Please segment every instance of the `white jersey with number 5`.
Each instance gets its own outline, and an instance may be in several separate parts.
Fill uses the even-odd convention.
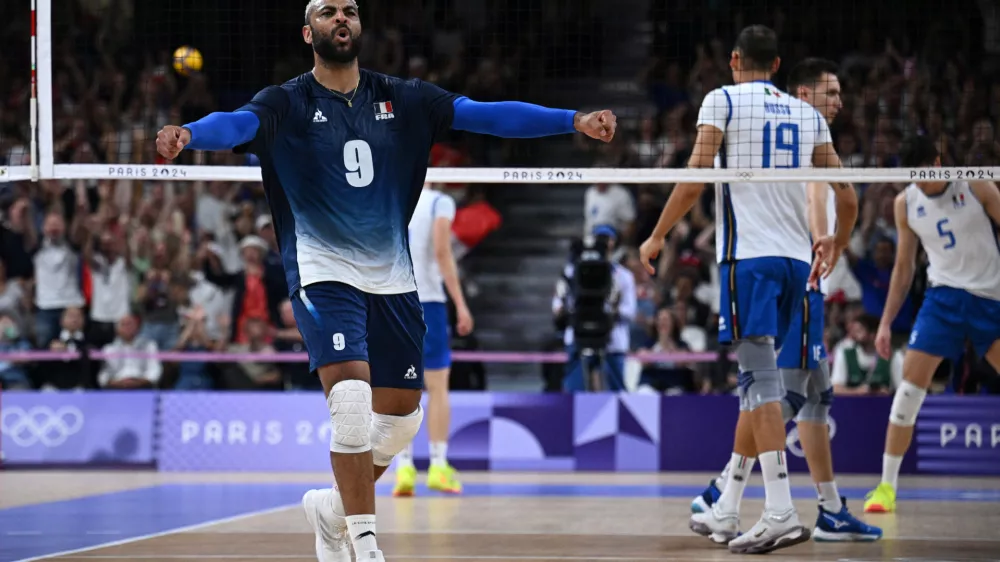
[[[699,111],[698,125],[711,125],[725,133],[716,161],[716,168],[767,169],[811,167],[814,147],[832,142],[826,122],[812,106],[779,90],[771,82],[755,81],[716,89],[706,96]],[[720,228],[716,229],[717,260],[721,262],[762,257],[786,257],[811,263],[812,256],[807,214],[807,195],[805,182],[757,183],[734,182],[716,185],[716,215]]]
[[[418,295],[420,302],[446,302],[443,278],[435,254],[433,239],[433,225],[437,218],[445,218],[452,222],[456,214],[456,205],[453,198],[439,191],[425,187],[420,195],[409,224],[409,245]]]
[[[994,224],[966,182],[952,182],[941,195],[928,196],[915,184],[910,184],[905,191],[907,221],[909,226],[921,241],[929,260],[928,279],[931,286],[946,286],[967,291],[976,296],[1000,301],[1000,244]]]

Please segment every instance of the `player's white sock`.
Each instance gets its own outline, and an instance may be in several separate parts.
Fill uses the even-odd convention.
[[[794,508],[792,501],[785,452],[781,451],[770,451],[759,454],[765,487],[765,509],[775,513],[785,513]]]
[[[740,505],[744,491],[756,460],[752,457],[745,457],[734,452],[725,472],[726,476],[722,493],[717,503],[720,512],[729,514],[734,513],[739,513]]]
[[[731,462],[726,464],[726,465],[718,477],[714,481],[716,487],[722,490],[724,487],[728,478],[729,471]]]
[[[886,454],[884,454],[883,458],[882,483],[888,483],[895,490],[897,486],[898,477],[903,457]]]
[[[399,464],[396,466],[403,466],[408,467],[413,466],[413,447],[411,441],[401,452],[396,455],[396,459]]]
[[[440,442],[431,441],[429,445],[431,464],[433,466],[447,466],[447,452],[448,444],[446,441]]]
[[[373,514],[365,514],[361,515],[350,515],[346,517],[349,532],[355,552],[359,555],[364,552],[378,550],[375,532],[376,526],[376,516]]]
[[[842,501],[835,481],[825,482],[816,484],[816,488],[818,493],[820,506],[825,510],[832,513],[838,513],[843,507]]]

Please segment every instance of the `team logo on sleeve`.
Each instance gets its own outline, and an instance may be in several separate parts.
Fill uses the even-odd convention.
[[[384,120],[393,119],[394,117],[393,109],[391,101],[374,103],[374,108],[376,120]]]

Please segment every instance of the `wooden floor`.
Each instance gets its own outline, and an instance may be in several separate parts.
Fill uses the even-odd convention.
[[[207,560],[300,561],[315,560],[312,534],[296,502],[303,490],[325,484],[326,475],[107,473],[0,472],[0,562],[19,560],[141,560],[146,561]],[[729,560],[736,556],[692,534],[687,528],[690,500],[711,475],[515,474],[463,474],[468,493],[455,498],[423,493],[414,498],[392,499],[382,484],[378,504],[379,543],[389,561],[509,560],[514,561],[677,561]],[[993,479],[943,478],[910,478],[902,481],[899,513],[895,515],[866,517],[867,522],[884,527],[886,539],[872,544],[825,544],[809,542],[768,556],[786,560],[863,561],[1000,560],[1000,481]],[[804,474],[793,477],[793,491],[803,521],[810,525],[816,518],[815,501]],[[840,486],[857,514],[861,509],[860,497],[878,477],[840,477]],[[743,528],[753,525],[763,506],[759,474],[752,483],[743,506]],[[58,539],[71,536],[88,545],[60,549]],[[34,554],[14,559],[17,547]],[[61,520],[50,513],[70,514]]]

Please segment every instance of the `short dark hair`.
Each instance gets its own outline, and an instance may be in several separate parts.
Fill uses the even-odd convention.
[[[817,82],[826,74],[837,75],[839,69],[837,64],[827,59],[811,57],[803,60],[794,66],[790,71],[787,78],[786,91],[794,96],[798,87],[813,84]]]
[[[735,48],[750,67],[745,70],[770,70],[774,62],[778,57],[778,43],[776,33],[765,25],[751,25],[742,30],[737,38]]]
[[[922,167],[934,165],[939,153],[933,140],[929,137],[922,135],[913,135],[904,140],[903,145],[900,151],[901,164],[905,167]]]
[[[311,21],[311,17],[320,6],[316,4],[316,0],[308,0],[305,12],[305,25],[310,25]],[[355,5],[358,2],[355,0]]]

